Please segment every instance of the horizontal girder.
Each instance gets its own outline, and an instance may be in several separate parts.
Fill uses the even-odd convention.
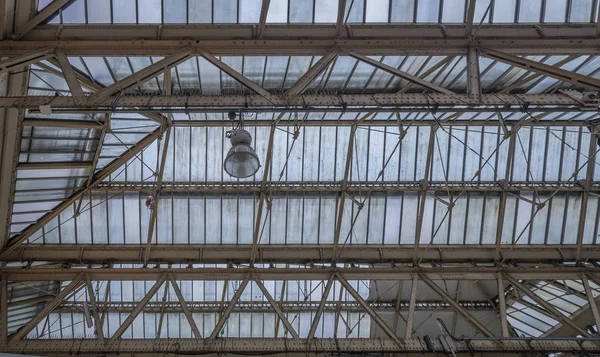
[[[468,266],[435,268],[395,267],[356,267],[342,268],[320,267],[296,268],[125,268],[95,268],[91,269],[63,268],[0,268],[0,275],[4,275],[8,281],[73,281],[79,273],[84,272],[93,280],[121,281],[125,280],[142,281],[157,281],[166,274],[177,280],[204,280],[209,281],[232,280],[243,280],[250,276],[263,280],[327,280],[333,274],[338,274],[349,280],[411,280],[415,274],[427,277],[432,280],[495,280],[499,273],[510,274],[514,279],[527,280],[579,280],[583,273],[595,278],[600,278],[600,268],[564,266],[557,267],[532,265],[515,268],[493,267],[478,267]]]
[[[577,245],[531,245],[501,246],[498,250],[495,245],[436,245],[431,247],[420,247],[417,255],[427,262],[471,262],[492,263],[499,259],[519,263],[539,263],[577,260]],[[133,244],[129,245],[69,244],[52,245],[48,244],[27,244],[15,249],[7,254],[5,262],[26,261],[69,262],[90,264],[97,263],[143,263],[145,245]],[[147,261],[154,263],[203,263],[210,264],[249,263],[253,245],[194,245],[182,244],[176,245],[159,244],[153,245]],[[333,246],[329,244],[315,245],[259,245],[256,249],[256,260],[267,263],[281,264],[330,262],[334,256]],[[389,245],[347,245],[336,253],[337,261],[341,263],[348,262],[363,264],[390,263],[413,263],[415,250],[413,245]],[[595,245],[584,245],[581,249],[581,260],[600,260],[600,252]]]
[[[490,47],[517,54],[563,54],[584,53],[591,54],[597,51],[598,41],[594,24],[487,24],[480,27],[475,40],[464,37],[465,24],[446,24],[442,25],[428,24],[353,24],[348,27],[352,34],[352,38],[338,38],[335,25],[318,24],[304,25],[299,24],[285,25],[274,24],[266,26],[263,40],[255,39],[255,25],[175,25],[165,24],[157,25],[115,24],[111,25],[52,25],[42,26],[29,32],[23,41],[0,41],[0,51],[9,56],[45,47],[59,47],[69,56],[113,56],[139,55],[148,56],[167,55],[182,46],[198,46],[215,55],[322,55],[332,50],[339,51],[350,49],[369,55],[464,55],[469,46]]]
[[[300,312],[314,312],[319,308],[320,301],[284,301],[279,304],[282,311],[291,313]],[[231,312],[273,312],[272,306],[266,301],[239,301]],[[222,303],[218,301],[209,302],[203,301],[188,301],[187,305],[191,313],[218,313],[222,311]],[[180,303],[176,301],[166,301],[163,306],[163,301],[152,301],[145,305],[143,311],[152,313],[167,312],[182,312]],[[97,302],[98,312],[131,312],[139,302],[126,302],[112,301],[110,302]],[[324,304],[324,311],[334,311],[338,310],[345,311],[362,312],[363,308],[356,301],[329,301]],[[440,300],[418,302],[417,310],[450,310],[453,308],[446,301]],[[494,308],[489,301],[459,301],[460,306],[468,310],[490,310]],[[70,311],[75,312],[82,311],[85,307],[83,302],[66,301],[54,311],[66,312]],[[385,311],[392,312],[396,310],[396,301],[376,301],[369,303],[370,307],[379,311]],[[398,302],[400,309],[408,309],[409,301],[403,300]]]
[[[217,96],[199,95],[123,95],[116,101],[111,97],[99,99],[90,96],[76,99],[66,96],[50,96],[0,97],[0,108],[38,109],[42,106],[47,105],[54,109],[69,109],[73,111],[113,112],[117,108],[135,109],[137,112],[156,111],[163,109],[177,109],[182,112],[192,112],[196,109],[226,107],[224,108],[241,107],[248,109],[266,107],[283,109],[289,107],[305,108],[314,107],[382,107],[387,108],[419,106],[424,107],[429,111],[434,110],[434,106],[439,105],[435,110],[444,111],[444,106],[462,106],[481,107],[491,106],[495,108],[487,108],[486,112],[502,111],[503,107],[510,105],[520,108],[527,103],[530,112],[543,112],[545,108],[536,108],[532,106],[553,106],[547,110],[568,111],[574,107],[576,111],[582,104],[565,94],[522,94],[518,95],[486,94],[481,96],[481,102],[463,94],[407,94],[403,94],[343,95],[319,94],[287,96],[273,94],[266,98],[259,95],[221,95]],[[452,111],[460,111],[461,108],[452,108]],[[553,108],[557,106],[568,108]],[[588,110],[595,110],[592,106]]]
[[[385,352],[394,353],[431,353],[433,349],[440,352],[446,351],[440,339],[432,337],[429,344],[422,338],[404,339],[400,345],[394,340],[385,338],[369,339],[317,339],[263,338],[219,338],[213,339],[171,338],[150,340],[144,339],[93,340],[87,339],[70,339],[56,340],[52,339],[24,340],[10,344],[2,349],[3,352],[38,354],[84,354],[142,353],[193,353],[197,354],[212,353],[226,353],[263,354],[294,352],[308,353],[312,352],[331,353],[380,353]],[[600,345],[597,341],[549,339],[514,338],[509,340],[491,339],[482,339],[454,342],[457,352],[506,352],[510,353],[523,352],[537,352],[594,353],[600,352]]]
[[[511,182],[504,188],[501,182],[487,181],[466,181],[462,182],[442,181],[428,181],[428,192],[452,193],[459,194],[463,192],[500,192],[504,191],[513,192],[531,191],[542,192],[554,192],[558,190],[565,192],[584,192],[584,188],[576,182],[553,182],[547,181]],[[253,192],[260,193],[263,189],[260,182],[163,182],[161,192],[166,193],[248,194]],[[266,181],[265,189],[272,193],[304,193],[308,194],[329,193],[338,193],[342,191],[339,182],[294,182]],[[372,181],[368,182],[348,182],[345,192],[361,193],[374,192],[419,192],[423,190],[422,182],[418,181],[394,182]],[[156,188],[153,182],[104,182],[96,187],[94,191],[113,191],[117,192],[128,191],[152,191]],[[600,192],[600,182],[591,182],[588,192]]]

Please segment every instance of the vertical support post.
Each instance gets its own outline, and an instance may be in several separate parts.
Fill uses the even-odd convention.
[[[96,335],[100,340],[104,340],[104,336],[102,326],[101,320],[98,314],[98,308],[96,299],[92,284],[89,275],[86,275],[86,285],[92,311],[92,315],[94,320],[94,324]]]
[[[412,336],[412,332],[414,321],[414,317],[416,301],[417,293],[418,279],[418,275],[414,275],[412,281],[411,290],[407,320],[407,324],[405,332],[405,339],[410,339]]]
[[[511,337],[509,333],[507,317],[506,302],[504,291],[504,283],[503,279],[502,274],[497,275],[498,296],[498,300],[499,310],[501,322],[501,331],[502,337]]]
[[[164,318],[164,313],[165,313],[167,297],[169,289],[169,284],[170,284],[169,280],[167,280],[164,286],[164,290],[162,298],[162,302],[160,311],[158,327],[157,330],[156,335],[157,335],[159,339],[162,333],[162,329]]]
[[[511,178],[512,169],[512,165],[515,153],[516,137],[519,127],[514,127],[504,135],[509,135],[509,146],[504,178],[498,182],[502,187],[502,191],[500,195],[499,211],[495,241],[496,250],[495,251],[495,261],[500,262],[502,258],[501,245],[504,224],[506,205],[508,193],[508,184]]]
[[[270,5],[270,0],[262,0],[261,13],[260,11],[259,23],[257,33],[257,39],[262,39],[262,38],[264,34],[264,30],[266,25],[266,21]]]
[[[471,99],[481,103],[481,90],[480,81],[479,60],[479,56],[477,48],[471,45],[468,50],[467,61],[467,77],[468,93]],[[472,0],[471,4],[475,2],[475,0]]]
[[[346,190],[352,162],[355,134],[357,129],[357,125],[355,123],[351,128],[347,151],[344,174],[341,187],[341,191],[339,196],[339,200],[337,214],[336,224],[334,234],[334,239],[332,251],[332,260],[334,263],[337,259],[337,250],[339,245],[339,241],[341,233],[341,229],[344,213],[344,209],[346,197],[345,192]],[[370,113],[366,114],[370,116]]]
[[[8,333],[7,332],[7,324],[8,320],[7,316],[8,312],[8,284],[6,276],[2,275],[0,282],[0,346],[6,346]]]
[[[151,213],[148,229],[147,241],[145,250],[144,255],[144,263],[147,264],[150,257],[150,252],[159,208],[160,195],[161,191],[168,150],[171,129],[170,125],[166,131],[164,138],[164,142],[163,147],[158,175],[154,197],[154,201]]]
[[[588,153],[588,160],[585,180],[579,184],[585,189],[582,195],[582,199],[578,225],[577,241],[576,260],[581,260],[583,241],[589,197],[589,191],[591,187],[591,183],[594,177],[596,152],[597,152],[598,148],[597,138],[598,136],[597,132],[600,127],[590,127],[590,143]]]
[[[470,0],[468,5],[466,21],[465,28],[465,38],[470,38],[472,34],[476,4],[476,0]]]
[[[593,295],[592,290],[590,287],[588,278],[584,275],[582,275],[582,283],[584,287],[585,293],[592,312],[593,317],[597,328],[600,329],[600,315],[597,304],[596,300]]]
[[[266,194],[265,190],[269,177],[272,164],[271,164],[273,153],[273,149],[274,137],[277,126],[282,119],[285,113],[281,112],[271,126],[269,137],[267,152],[261,185],[261,189],[260,194],[255,221],[253,237],[253,242],[250,260],[250,263],[253,264],[255,260],[259,242],[261,229],[261,225]]]
[[[421,181],[421,194],[419,203],[415,237],[414,251],[413,258],[415,263],[418,263],[420,259],[420,252],[419,247],[421,238],[426,199],[427,197],[428,184],[430,177],[431,168],[433,157],[435,138],[439,125],[433,124],[430,132],[424,177]]]
[[[342,33],[342,30],[344,26],[345,18],[345,12],[347,0],[339,0],[338,5],[338,14],[336,24],[336,36],[337,38],[341,37]]]
[[[313,320],[307,339],[310,340],[314,337],[317,328],[322,314],[328,297],[332,288],[335,276],[331,275],[325,287],[320,303],[314,316]]]

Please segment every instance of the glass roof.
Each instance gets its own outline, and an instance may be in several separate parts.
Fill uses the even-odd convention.
[[[346,199],[338,238],[342,250],[345,245],[420,245],[426,249],[442,245],[495,245],[498,232],[501,245],[575,245],[585,194],[579,183],[593,166],[592,185],[600,185],[600,158],[590,158],[591,134],[586,125],[599,118],[598,113],[529,108],[525,103],[520,110],[470,112],[467,107],[456,107],[456,112],[437,113],[435,108],[403,112],[378,112],[365,118],[367,111],[322,108],[306,111],[244,113],[244,121],[261,162],[266,163],[271,121],[283,119],[274,132],[270,172],[266,179],[266,207],[259,218],[257,210],[265,167],[245,180],[230,178],[221,167],[229,145],[226,133],[231,127],[226,113],[198,112],[168,114],[175,125],[36,232],[24,244],[86,244],[145,245],[153,212],[146,204],[162,177],[153,245],[189,244],[252,245],[257,221],[262,222],[257,244],[332,245],[335,241],[339,202]],[[112,114],[26,113],[25,118],[36,123],[23,126],[10,231],[13,238],[85,186],[100,172],[161,126],[146,114],[116,112]],[[262,0],[74,0],[49,21],[49,26],[87,24],[259,24]],[[465,0],[347,0],[344,24],[465,24],[469,2]],[[475,9],[475,24],[530,24],[593,23],[598,17],[598,0],[479,0]],[[307,88],[306,93],[364,94],[383,93],[427,93],[422,87],[349,56],[337,56]],[[254,93],[201,56],[193,56],[171,69],[171,84],[162,74],[126,90],[129,95],[160,95],[170,87],[175,94],[225,95]],[[322,57],[316,56],[222,56],[216,58],[272,94],[283,94]],[[487,58],[481,55],[479,65],[483,93],[548,94],[581,87]],[[468,93],[466,56],[370,56],[375,60],[460,94]],[[84,93],[91,94],[159,61],[162,57],[105,57],[68,57],[68,61],[84,79]],[[122,338],[193,337],[185,314],[168,310],[162,319],[158,302],[177,303],[174,287],[165,283],[151,299],[155,306],[137,317]],[[85,312],[89,297],[83,288],[29,332],[28,338],[94,338],[94,328]],[[213,331],[222,303],[231,299],[241,281],[178,281],[185,299],[196,304],[192,316],[204,337]],[[338,0],[271,0],[266,19],[267,24],[336,24]],[[113,334],[139,300],[149,291],[154,282],[126,281],[94,281],[94,295],[117,306],[106,315],[105,335]],[[478,320],[499,334],[501,324],[493,308],[498,298],[495,282],[435,281],[469,308]],[[511,328],[517,336],[544,336],[560,323],[529,297],[509,288],[505,291]],[[70,282],[10,284],[9,332],[16,332],[43,308],[44,301]],[[410,282],[357,280],[350,282],[363,298],[380,307],[380,317],[402,335],[405,326],[389,306],[409,300]],[[449,326],[454,322],[460,332],[474,337],[481,334],[440,301],[433,288],[419,285],[419,310],[414,314],[417,335],[439,334],[432,311]],[[587,302],[581,281],[522,281],[521,283],[569,318],[576,316]],[[364,338],[384,335],[364,311],[348,309],[337,316],[326,310],[315,337]],[[289,337],[273,311],[240,311],[233,311],[222,337]],[[71,96],[68,85],[55,61],[45,60],[29,68],[29,96]],[[272,297],[285,303],[316,303],[324,296],[325,281],[264,281]],[[600,57],[595,55],[537,55],[524,58],[600,79]],[[600,244],[600,195],[589,194],[583,229],[583,244]],[[314,304],[305,310],[285,312],[300,337],[307,337],[314,314]],[[337,281],[326,300],[329,304],[357,304]],[[240,304],[268,300],[254,281],[243,292]],[[502,121],[524,124],[515,134],[513,155]],[[504,211],[500,213],[503,181],[510,184]],[[594,297],[600,296],[600,286],[590,282]],[[417,215],[423,206],[421,234]],[[344,180],[350,189],[342,193],[339,188]],[[39,0],[39,10],[52,1]],[[344,179],[349,150],[348,178]],[[41,125],[46,120],[63,124]],[[421,193],[424,181],[431,188]],[[358,125],[355,134],[348,122]],[[114,265],[120,269],[138,265]]]
[[[155,23],[174,24],[187,23],[191,24],[224,23],[255,24],[259,22],[262,0],[119,0],[117,5],[117,0],[76,0],[51,20],[49,24],[151,24]],[[348,0],[346,4],[344,22],[349,24],[372,23],[465,23],[468,0]],[[585,23],[593,22],[598,10],[598,3],[592,0],[482,0],[477,3],[475,11],[475,22],[479,23],[485,15],[484,23]],[[283,23],[333,23],[337,22],[338,2],[326,0],[271,0],[266,22],[274,24]],[[39,0],[39,9],[45,7],[52,0]]]

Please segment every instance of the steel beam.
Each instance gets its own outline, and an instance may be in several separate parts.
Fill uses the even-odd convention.
[[[230,315],[234,307],[239,300],[249,281],[250,275],[246,273],[240,285],[234,294],[231,301],[230,301],[225,310],[219,317],[218,321],[210,336],[208,338],[209,341],[215,339],[222,330]],[[236,279],[226,279],[229,280],[238,280]]]
[[[22,126],[43,127],[68,128],[71,129],[102,129],[104,123],[95,121],[87,120],[80,120],[58,119],[47,119],[31,118],[27,118],[22,121]]]
[[[259,22],[256,36],[260,41],[263,37],[264,31],[265,29],[267,16],[269,11],[270,4],[270,0],[262,0],[261,11],[260,10]]]
[[[56,97],[52,96],[0,97],[0,108],[33,109],[34,114],[43,105],[49,105],[56,114],[68,109],[73,112],[117,112],[121,109],[132,109],[138,112],[168,112],[172,109],[177,109],[182,112],[191,112],[195,110],[243,107],[250,111],[255,108],[267,107],[279,110],[290,107],[304,108],[309,107],[337,107],[341,108],[364,107],[384,108],[408,107],[414,111],[414,107],[422,107],[421,112],[437,103],[439,112],[456,111],[455,105],[470,106],[474,108],[483,107],[489,112],[497,111],[488,106],[504,107],[510,105],[520,108],[524,102],[530,103],[529,112],[545,112],[544,108],[539,108],[535,106],[547,106],[558,107],[564,111],[569,110],[561,107],[580,108],[581,104],[574,99],[562,94],[533,94],[507,95],[485,94],[481,96],[481,102],[473,101],[469,95],[432,93],[427,96],[417,93],[365,95],[357,94],[342,95],[328,94],[289,96],[271,94],[267,99],[260,95],[223,95],[217,96],[189,95],[175,95],[169,96],[159,95],[147,96],[126,94],[120,97],[117,107],[110,97],[95,97],[89,96],[81,98],[77,104],[72,97],[64,96]]]
[[[98,313],[98,306],[92,284],[91,279],[86,275],[86,285],[88,296],[90,302],[92,313],[94,321],[94,326],[97,338],[103,341],[104,335],[101,320]]]
[[[298,334],[290,323],[287,318],[282,311],[280,307],[265,287],[260,279],[253,279],[277,315],[284,325],[288,333],[295,339],[299,339]]]
[[[338,0],[338,10],[336,23],[335,32],[337,38],[341,37],[342,33],[342,30],[345,24],[346,8],[346,6],[347,0]]]
[[[479,58],[478,49],[475,47],[470,47],[468,51],[467,58],[467,91],[473,100],[480,101],[482,93],[480,79]],[[476,0],[471,0],[471,4],[474,4]]]
[[[467,25],[461,24],[444,24],[445,33],[438,24],[353,24],[349,27],[352,33],[352,38],[340,38],[337,24],[270,24],[266,26],[263,40],[256,41],[256,24],[241,25],[231,24],[215,25],[149,24],[141,26],[133,24],[92,25],[64,25],[60,27],[53,25],[37,28],[27,36],[27,41],[0,41],[0,53],[10,56],[45,47],[59,47],[65,49],[68,56],[102,56],[108,53],[117,56],[163,56],[173,53],[186,46],[196,46],[200,41],[205,50],[216,56],[233,55],[323,55],[330,49],[351,48],[366,55],[464,55],[472,40],[465,37]],[[477,46],[500,49],[505,52],[524,55],[545,54],[593,54],[598,44],[595,24],[568,24],[483,24],[477,34]],[[540,39],[538,28],[546,35]],[[156,34],[161,30],[159,40]]]
[[[53,48],[42,48],[30,52],[1,61],[0,62],[0,74],[7,73],[5,72],[20,70],[26,67],[31,64],[33,64],[53,56]]]
[[[70,3],[71,0],[54,0],[40,11],[36,16],[23,26],[19,28],[17,32],[12,35],[12,40],[19,40],[29,32],[35,28],[39,25],[50,19],[52,15],[53,15],[60,10],[66,5]]]
[[[474,18],[477,0],[469,0],[468,3],[467,13],[466,17],[465,26],[465,37],[468,38],[472,37],[472,31],[474,22]]]
[[[485,56],[492,59],[503,62],[510,65],[529,70],[581,87],[591,88],[596,90],[600,89],[600,80],[592,77],[561,69],[556,67],[531,60],[502,52],[496,49],[486,48],[480,48],[481,53]]]
[[[497,278],[498,295],[498,299],[499,313],[501,321],[501,329],[502,337],[511,337],[509,333],[508,325],[506,304],[505,291],[504,280],[502,274],[499,274]]]
[[[417,273],[432,280],[495,280],[498,273],[510,274],[514,279],[527,280],[579,280],[581,273],[587,273],[590,279],[599,276],[598,268],[580,268],[567,265],[557,267],[535,264],[531,264],[517,268],[475,267],[467,266],[445,266],[441,268],[388,267],[366,268],[305,268],[301,269],[289,268],[108,268],[86,269],[92,280],[114,280],[157,281],[165,274],[171,274],[175,280],[205,280],[209,281],[238,280],[244,280],[249,273],[261,280],[327,280],[332,273],[338,273],[350,280],[409,280]],[[55,268],[0,268],[0,274],[5,273],[10,281],[71,281],[78,275],[78,269]]]
[[[55,53],[64,77],[66,81],[70,91],[72,95],[76,100],[80,97],[84,97],[84,93],[75,73],[72,66],[69,61],[66,55],[62,49],[56,49]]]
[[[108,99],[115,94],[122,92],[134,86],[145,82],[157,76],[161,73],[187,60],[190,56],[192,52],[192,48],[184,48],[184,49],[168,56],[157,62],[146,67],[141,70],[130,75],[106,87],[99,90],[89,97],[92,102],[96,102]]]
[[[46,339],[21,341],[5,348],[1,352],[12,353],[45,354],[114,354],[122,352],[131,353],[151,353],[168,354],[186,353],[203,354],[208,353],[231,354],[251,352],[257,354],[290,353],[298,352],[302,355],[287,355],[291,357],[307,356],[307,353],[334,353],[347,354],[360,353],[410,353],[409,357],[431,353],[431,347],[440,352],[446,350],[440,339],[432,337],[429,345],[421,338],[408,339],[399,344],[392,339],[380,338],[373,339],[363,338],[299,340],[293,340],[286,338],[227,338],[196,340],[192,338],[150,339],[130,339],[103,341],[84,339],[72,339],[54,340]],[[600,347],[596,342],[576,339],[552,339],[516,338],[509,340],[481,339],[466,339],[454,342],[457,352],[470,354],[479,352],[486,353],[500,352],[507,353],[531,353],[535,352],[554,353],[561,352],[579,354],[600,353]]]
[[[584,287],[585,294],[588,301],[589,306],[593,316],[596,326],[600,326],[600,315],[596,300],[591,289],[589,282],[586,276],[584,275],[583,274],[581,280]]]
[[[277,304],[283,312],[291,313],[306,312],[313,312],[316,316],[319,312],[321,303],[316,301],[284,301]],[[273,313],[273,306],[268,301],[239,301],[233,309],[231,313],[253,313],[264,312]],[[185,313],[179,301],[159,301],[150,302],[144,307],[143,312],[154,313]],[[334,301],[330,299],[323,303],[322,312],[334,312],[338,310],[350,312],[364,312],[362,306],[354,301]],[[220,301],[191,301],[185,303],[191,313],[219,313],[223,311]],[[131,313],[138,303],[134,301],[114,301],[105,303],[98,303],[99,311],[108,312]],[[445,300],[428,300],[420,300],[415,306],[415,310],[422,311],[455,311]],[[377,312],[394,312],[397,304],[401,308],[408,308],[410,301],[402,300],[396,301],[368,301],[369,305]],[[458,301],[464,309],[471,311],[494,311],[494,307],[487,301],[466,301]],[[66,301],[54,311],[57,312],[81,312],[84,307],[84,302]]]
[[[43,318],[47,316],[65,300],[69,294],[79,286],[80,286],[84,277],[84,272],[78,271],[80,272],[74,272],[73,276],[69,284],[61,291],[56,295],[54,299],[44,306],[44,308],[24,326],[17,331],[11,338],[9,342],[9,345],[19,341],[25,337]]]
[[[576,244],[568,245],[518,245],[513,247],[509,244],[500,246],[497,254],[496,245],[449,245],[443,244],[428,248],[420,247],[418,253],[423,261],[445,263],[458,263],[466,261],[481,263],[494,263],[498,254],[507,262],[522,264],[528,263],[571,262],[577,261],[577,248]],[[27,244],[14,249],[5,255],[2,262],[79,262],[87,264],[94,264],[111,262],[127,264],[134,263],[144,263],[140,253],[146,245],[135,244],[113,245],[91,244]],[[185,264],[191,262],[200,262],[208,264],[247,263],[251,261],[252,245],[157,244],[152,247],[148,262],[156,263]],[[259,244],[256,249],[255,256],[258,261],[278,264],[291,263],[330,262],[333,257],[333,244],[305,245],[295,245]],[[343,250],[338,251],[336,258],[339,263],[351,262],[365,264],[390,263],[411,263],[414,258],[414,245],[378,245],[372,244],[366,245],[354,244],[345,246]],[[600,261],[600,252],[595,244],[582,246],[581,255],[582,260]]]
[[[112,340],[118,340],[123,334],[131,324],[137,316],[143,309],[145,305],[149,302],[166,280],[167,275],[163,274],[162,276],[158,278],[155,284],[150,288],[146,294],[140,301],[134,309],[125,320],[119,327],[111,337]]]
[[[370,306],[352,286],[348,282],[340,273],[336,274],[337,279],[346,290],[363,308],[371,318],[384,332],[391,339],[398,344],[402,346],[402,343],[397,335],[377,313]]]
[[[567,317],[559,311],[553,306],[551,304],[517,281],[517,279],[522,280],[528,280],[526,279],[520,279],[514,276],[509,275],[505,275],[506,279],[517,289],[530,298],[543,308],[549,313],[551,317],[572,328],[576,332],[581,335],[587,337],[591,337],[591,335],[584,329],[572,322],[569,317]]]
[[[85,169],[92,170],[92,162],[64,161],[66,162],[24,162],[17,165],[17,170],[48,170],[71,169]]]
[[[412,278],[410,298],[408,310],[407,315],[407,320],[405,332],[405,340],[409,340],[412,336],[414,321],[414,316],[417,296],[418,282],[418,276],[414,275]]]
[[[307,339],[310,340],[315,337],[314,336],[325,307],[326,302],[329,297],[331,289],[333,285],[334,279],[334,275],[331,275],[328,280],[323,291],[322,297],[316,312],[314,315],[310,330],[307,336]]]
[[[206,51],[201,51],[200,53],[206,60],[214,65],[222,71],[230,76],[244,86],[250,89],[268,101],[271,96],[271,94],[263,88],[250,80],[220,60],[210,53]]]
[[[336,59],[338,55],[334,51],[326,54],[322,57],[313,65],[285,92],[285,96],[294,96],[302,94],[311,83]]]
[[[600,149],[598,145],[597,139],[599,135],[595,133],[594,127],[590,127],[591,134],[587,157],[588,161],[586,168],[586,173],[585,180],[579,183],[584,189],[582,197],[578,226],[577,239],[578,252],[583,245],[584,234],[588,208],[589,194],[591,183],[595,175],[596,160],[597,154]]]
[[[8,298],[8,283],[7,279],[2,275],[0,278],[0,348],[6,345],[8,340],[8,330],[7,326],[8,320],[8,305],[9,301]]]
[[[172,286],[179,301],[181,307],[193,332],[196,339],[202,339],[202,336],[193,318],[190,310],[182,294],[176,281],[171,277],[168,278]]]
[[[390,66],[354,51],[351,51],[347,54],[358,60],[364,62],[382,70],[389,73],[400,77],[408,81],[416,84],[422,87],[433,91],[439,93],[446,94],[451,96],[455,94],[449,90],[434,84],[426,81],[418,77],[402,71],[394,67]]]

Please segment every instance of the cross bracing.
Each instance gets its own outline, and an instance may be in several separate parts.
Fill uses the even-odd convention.
[[[598,300],[597,274],[599,221],[598,114],[598,0],[489,1],[439,0],[268,1],[132,0],[128,1],[0,1],[3,20],[0,67],[3,132],[1,215],[2,222],[0,348],[4,352],[40,354],[105,353],[151,355],[158,353],[263,354],[475,352],[496,353],[561,352],[581,355],[597,350]],[[246,180],[231,179],[221,168],[228,148],[229,110],[242,115],[263,167]]]

